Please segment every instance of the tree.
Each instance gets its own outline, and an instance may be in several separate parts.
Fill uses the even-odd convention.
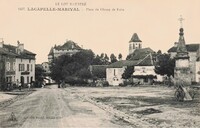
[[[92,78],[92,74],[91,73],[88,69],[84,68],[82,69],[78,72],[77,71],[77,76],[80,78],[84,79],[88,79]]]
[[[109,56],[108,58],[107,54],[105,54],[104,58],[104,62],[105,66],[107,64],[109,64]]]
[[[157,62],[155,67],[155,71],[157,74],[171,76],[171,75],[174,76],[175,60],[170,58],[170,55],[168,54],[157,54]]]
[[[37,65],[35,67],[35,80],[36,84],[34,84],[38,87],[40,87],[44,79],[45,75],[45,70],[43,70],[43,68]]]
[[[88,69],[89,65],[91,65],[93,63],[94,57],[94,53],[90,50],[81,50],[81,51],[71,56],[69,55],[62,55],[55,59],[54,60],[51,64],[50,71],[51,69],[51,78],[57,81],[55,82],[59,82],[58,81],[66,79],[66,77],[79,77],[83,78],[84,73],[82,73],[87,71],[84,69]],[[89,74],[84,74],[87,75]]]
[[[110,64],[109,60],[109,56],[108,58],[107,54],[102,53],[101,56],[97,55],[95,57],[93,60],[92,65],[106,65]]]
[[[123,74],[122,73],[122,77],[123,79],[127,79],[131,78],[132,75],[134,71],[134,66],[128,66],[125,70]]]
[[[159,49],[157,52],[158,55],[161,55],[162,53],[161,49],[160,51]]]
[[[111,53],[110,58],[111,63],[113,63],[117,61],[116,57],[113,53],[112,55]]]
[[[121,52],[118,56],[118,60],[121,60],[122,59],[122,55]]]
[[[104,53],[101,53],[100,57],[103,61],[104,57]]]
[[[97,56],[93,59],[92,65],[102,65],[102,63],[101,59],[99,55],[95,55]]]

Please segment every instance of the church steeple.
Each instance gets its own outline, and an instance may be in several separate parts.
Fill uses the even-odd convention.
[[[142,42],[139,38],[137,34],[138,33],[134,33],[130,41],[129,42],[129,54],[133,53],[136,49],[141,49],[142,47]]]
[[[188,59],[189,58],[187,49],[185,43],[184,34],[184,30],[182,26],[182,21],[184,20],[181,15],[181,18],[179,18],[181,26],[182,27],[178,30],[180,31],[179,34],[179,39],[177,47],[177,56],[175,57],[180,58],[187,58]]]

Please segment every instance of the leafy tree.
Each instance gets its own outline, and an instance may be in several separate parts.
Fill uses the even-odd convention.
[[[110,64],[109,60],[109,56],[108,58],[107,54],[102,53],[101,56],[97,55],[96,56],[93,60],[92,65],[106,65]]]
[[[105,54],[103,53],[101,53],[100,58],[103,59],[104,59]]]
[[[104,59],[104,64],[109,64],[109,56],[108,58],[107,54],[105,54]]]
[[[118,56],[118,60],[121,60],[122,59],[122,55],[121,52]]]
[[[160,51],[159,49],[157,52],[158,55],[161,55],[162,53],[161,49]]]
[[[155,71],[157,74],[170,76],[170,75],[174,76],[175,60],[170,58],[170,55],[168,54],[158,54],[157,57],[157,62],[155,67]]]
[[[37,65],[35,67],[35,83],[36,81],[35,85],[36,87],[40,87],[44,79],[45,75],[45,70],[43,70],[43,68],[41,66]]]
[[[106,67],[105,69],[101,68],[97,69],[99,68],[96,69],[91,72],[94,74],[92,74],[94,78],[106,78]]]
[[[113,53],[112,55],[111,53],[110,58],[111,63],[113,63],[117,61],[117,59],[115,55]]]
[[[122,77],[123,79],[127,79],[131,78],[132,75],[134,71],[134,66],[128,66],[125,70],[123,74],[122,73]]]
[[[52,79],[56,80],[57,82],[61,80],[65,79],[65,78],[70,76],[79,77],[83,78],[83,72],[85,72],[88,67],[93,63],[94,57],[94,53],[90,50],[81,50],[81,51],[71,56],[69,55],[62,55],[55,59],[52,63],[50,68],[51,72],[51,75]],[[89,75],[87,74],[86,74],[84,75]]]
[[[80,70],[77,74],[78,77],[83,79],[87,79],[92,78],[92,74],[91,73],[88,69],[84,68]]]

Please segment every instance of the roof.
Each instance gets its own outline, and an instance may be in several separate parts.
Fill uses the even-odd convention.
[[[0,48],[0,54],[8,55],[13,56],[17,56],[17,54],[15,54],[11,52],[10,52],[7,50],[3,48]]]
[[[154,66],[153,57],[152,59],[152,54],[151,53],[148,55],[142,60],[136,65],[138,66]]]
[[[200,48],[200,44],[187,44],[186,47],[187,51],[190,52],[197,52]],[[167,51],[170,52],[177,52],[177,47],[174,46],[172,47]]]
[[[131,61],[136,60],[140,60],[144,58],[151,53],[154,54],[152,53],[156,53],[150,48],[143,48],[141,49],[137,49],[132,53],[127,56],[127,60],[133,60]]]
[[[35,56],[36,54],[29,51],[25,49],[22,51],[24,52],[22,52],[19,54],[18,54],[16,49],[18,48],[16,46],[3,44],[3,48],[1,48],[1,52],[7,55],[11,55],[14,56],[18,58],[31,59],[35,59]]]
[[[68,41],[62,45],[57,46],[53,47],[57,50],[72,50],[77,49],[75,50],[79,50],[83,49],[74,42],[70,40]]]
[[[130,41],[128,42],[142,42],[139,38],[137,34],[138,33],[134,33]]]
[[[109,65],[107,68],[121,68],[125,66],[133,66],[137,65],[138,61],[134,61],[124,60],[120,60],[122,61],[118,61]]]
[[[98,70],[106,71],[106,67],[107,69],[108,65],[90,65],[90,67],[89,67],[91,72],[100,71]]]

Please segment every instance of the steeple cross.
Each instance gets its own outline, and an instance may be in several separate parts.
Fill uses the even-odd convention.
[[[186,20],[182,18],[182,16],[181,14],[179,19],[178,19],[180,22],[180,26],[182,29],[183,25],[183,20]]]

